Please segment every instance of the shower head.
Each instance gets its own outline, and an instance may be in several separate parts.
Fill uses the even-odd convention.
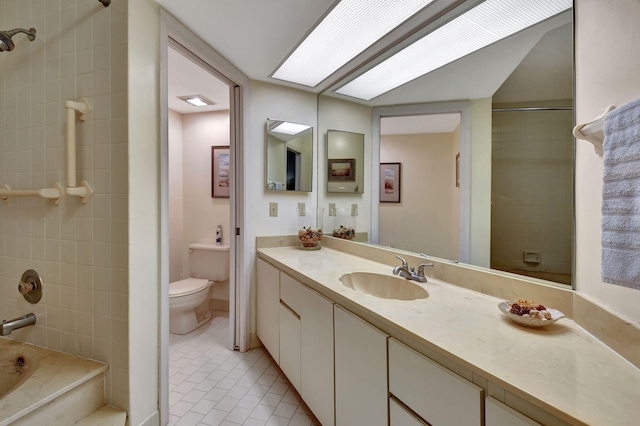
[[[27,34],[29,40],[32,41],[36,38],[36,31],[33,27],[27,30],[21,28],[17,28],[12,30],[6,31],[0,31],[0,52],[7,51],[11,51],[16,47],[12,39],[13,36],[19,33]]]

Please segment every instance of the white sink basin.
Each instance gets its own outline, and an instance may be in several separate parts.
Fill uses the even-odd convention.
[[[423,299],[428,297],[428,292],[416,282],[394,276],[374,273],[359,272],[342,275],[340,279],[343,285],[358,292],[368,294],[375,297],[386,299],[409,300]]]

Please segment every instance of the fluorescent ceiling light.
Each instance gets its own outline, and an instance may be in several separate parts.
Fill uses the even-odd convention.
[[[287,122],[283,122],[271,130],[272,132],[290,135],[295,135],[304,131],[310,128],[310,126]]]
[[[392,30],[422,9],[434,0],[405,0],[400,2],[396,0],[341,0],[290,55],[280,67],[273,73],[272,78],[292,82],[311,87],[315,86]]]
[[[365,100],[370,100],[397,87],[533,25],[571,8],[572,0],[487,0],[420,39],[335,91],[337,93]]]
[[[215,105],[215,102],[212,101],[208,99],[201,95],[191,95],[187,96],[179,96],[178,98],[194,106],[199,107]]]

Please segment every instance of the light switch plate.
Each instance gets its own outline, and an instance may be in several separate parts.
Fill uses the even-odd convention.
[[[299,202],[298,205],[298,215],[301,216],[305,216],[306,214],[305,203],[303,202]]]
[[[329,211],[328,215],[331,216],[336,216],[336,207],[335,203],[329,203]]]
[[[270,202],[269,205],[269,216],[273,217],[277,217],[278,215],[278,203],[274,202]]]
[[[351,211],[351,216],[358,216],[358,204],[352,204]]]

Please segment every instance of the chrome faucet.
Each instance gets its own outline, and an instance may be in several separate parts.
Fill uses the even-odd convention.
[[[6,336],[10,334],[14,330],[28,326],[36,324],[36,317],[34,313],[30,313],[9,321],[3,319],[0,329],[0,336]]]
[[[424,267],[432,267],[435,265],[432,263],[422,263],[418,265],[418,271],[416,272],[414,267],[409,267],[405,259],[396,254],[396,257],[402,261],[402,265],[396,266],[393,270],[393,274],[406,279],[415,281],[423,283],[427,283],[427,278],[424,274]]]

